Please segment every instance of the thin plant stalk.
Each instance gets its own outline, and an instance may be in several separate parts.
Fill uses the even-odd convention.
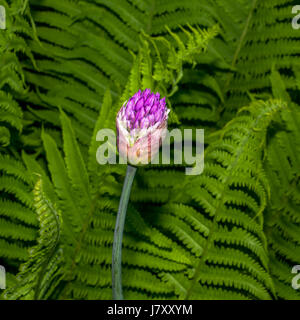
[[[114,300],[123,300],[122,283],[122,244],[124,227],[127,209],[129,199],[132,185],[133,181],[137,168],[129,165],[128,164],[127,168],[125,180],[124,182],[118,210],[115,228],[114,234],[114,238],[112,256],[112,291]]]

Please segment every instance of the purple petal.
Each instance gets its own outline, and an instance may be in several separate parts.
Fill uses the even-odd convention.
[[[131,97],[126,104],[123,105],[121,109],[120,116],[125,123],[128,130],[130,133],[134,129],[143,128],[147,128],[161,122],[165,120],[167,116],[166,99],[164,96],[161,100],[159,92],[153,93],[148,88],[143,91],[140,90]]]
[[[155,95],[153,94],[151,94],[148,98],[145,103],[145,105],[152,105],[154,103],[155,99]]]
[[[147,88],[147,89],[144,90],[143,95],[144,99],[147,99],[149,95],[151,92],[151,90]]]
[[[140,89],[132,98],[134,99],[135,103],[140,99],[140,98],[142,94]]]
[[[157,112],[158,106],[157,104],[154,104],[151,109],[150,112],[150,114],[155,114]]]
[[[141,108],[136,115],[136,119],[139,120],[141,120],[144,116],[145,112],[143,108]]]
[[[135,120],[135,113],[132,111],[129,115],[128,120],[133,121]]]
[[[136,118],[132,127],[134,129],[138,128],[139,126],[139,120],[137,119]]]
[[[134,107],[135,103],[135,101],[133,97],[132,98],[131,97],[127,103],[125,108],[128,109],[132,109]]]
[[[145,115],[149,115],[148,114],[150,111],[152,107],[152,105],[149,105],[145,106],[144,110],[145,108]]]
[[[152,126],[154,124],[155,120],[155,118],[153,114],[150,114],[148,117],[150,125]]]
[[[165,97],[159,101],[161,102],[159,103],[162,108],[165,108],[166,104]]]
[[[141,97],[136,104],[135,106],[135,110],[138,111],[143,107],[144,103],[143,97],[142,99]]]
[[[140,123],[140,128],[148,128],[149,124],[149,122],[148,118],[143,118]]]
[[[159,122],[161,120],[162,114],[161,110],[159,111],[155,114],[155,122]]]

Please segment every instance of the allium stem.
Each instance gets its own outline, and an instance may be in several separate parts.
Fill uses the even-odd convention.
[[[128,164],[127,168],[125,180],[124,182],[118,210],[115,228],[114,234],[114,238],[112,256],[112,291],[114,300],[123,300],[122,285],[122,245],[123,233],[126,215],[129,198],[133,181],[137,168],[129,165]]]

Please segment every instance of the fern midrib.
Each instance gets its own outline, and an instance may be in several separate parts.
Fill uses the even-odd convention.
[[[219,200],[212,223],[212,227],[208,236],[207,240],[206,245],[203,250],[203,252],[199,260],[198,266],[196,267],[192,281],[184,299],[188,300],[191,294],[193,289],[198,281],[198,277],[200,273],[201,269],[205,262],[204,258],[206,255],[212,244],[212,235],[216,230],[217,224],[216,219],[220,214],[221,203],[222,205],[225,194],[226,189],[227,191],[227,183],[230,177],[232,172],[236,165],[239,160],[240,155],[243,153],[244,148],[248,141],[250,137],[250,133],[255,131],[254,129],[259,121],[261,119],[262,115],[256,118],[256,120],[253,125],[248,131],[248,135],[244,139],[240,146],[238,151],[236,152],[236,156],[235,160],[231,166],[230,170],[224,182],[221,197]]]
[[[149,11],[149,18],[147,26],[147,32],[150,36],[151,33],[152,27],[153,18],[156,5],[156,0],[152,0],[152,4]]]
[[[252,19],[253,15],[255,9],[257,4],[257,0],[253,0],[250,12],[249,13],[246,23],[240,38],[235,52],[233,58],[231,65],[232,69],[235,67],[238,59],[239,54],[242,48],[243,43],[248,31],[251,19]],[[224,94],[226,94],[229,88],[230,83],[233,77],[233,73],[229,73],[224,87]]]
[[[61,295],[63,300],[65,299],[67,294],[68,290],[67,290],[71,283],[72,278],[71,277],[76,266],[76,263],[75,263],[77,256],[81,249],[82,244],[86,233],[90,224],[90,221],[93,216],[94,215],[98,197],[101,195],[98,192],[95,196],[94,200],[92,201],[90,210],[83,227],[81,232],[80,237],[74,252],[73,258],[71,262],[69,271],[66,271],[66,278],[67,280],[69,276],[70,277],[69,281],[65,287]]]
[[[268,248],[270,245],[274,240],[272,236],[272,234],[274,230],[273,226],[277,224],[282,218],[283,217],[285,217],[285,213],[284,215],[280,209],[280,213],[276,215],[272,215],[272,225],[269,225],[267,220],[265,225],[264,223],[264,232],[266,236]],[[283,195],[280,195],[283,209],[288,203],[289,201],[290,200],[288,195],[284,193]],[[297,182],[295,179],[290,185],[290,189],[296,188],[297,184]],[[278,213],[278,209],[274,209],[277,211]],[[275,210],[273,209],[272,209],[273,211]],[[271,203],[270,206],[271,208]]]
[[[50,202],[46,199],[45,200],[53,214],[55,218],[55,220],[57,227],[58,233],[57,231],[55,242],[53,248],[52,248],[50,253],[47,258],[44,262],[41,269],[38,279],[35,292],[35,296],[34,299],[37,300],[38,300],[41,287],[40,289],[44,274],[44,272],[47,268],[50,261],[54,255],[59,245],[60,235],[60,224],[54,208],[52,206]]]

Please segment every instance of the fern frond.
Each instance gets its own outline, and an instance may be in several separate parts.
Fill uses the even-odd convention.
[[[57,193],[60,199],[63,210],[62,210],[64,225],[69,229],[74,228],[75,233],[79,231],[81,227],[82,223],[82,218],[78,209],[76,202],[74,202],[71,183],[70,183],[65,164],[61,155],[58,149],[54,140],[48,135],[45,132],[42,136],[46,152],[53,183],[55,187]],[[69,230],[70,234],[73,233]]]
[[[60,213],[55,209],[53,205],[45,196],[42,186],[42,181],[39,179],[35,186],[34,193],[35,208],[36,210],[40,226],[40,235],[38,239],[38,244],[29,250],[29,258],[21,267],[16,286],[6,290],[3,296],[7,299],[34,299],[32,298],[42,299],[46,291],[50,281],[58,275],[57,271],[58,265],[62,260],[62,254],[61,250],[58,246],[60,236],[61,222]]]
[[[72,126],[70,121],[62,111],[61,115],[61,119],[63,130],[63,135],[65,156],[65,160],[67,167],[69,177],[74,188],[80,195],[82,205],[86,207],[90,204],[89,187],[89,180],[87,171],[80,151],[76,142]]]
[[[248,108],[241,110],[240,115],[226,126],[222,131],[222,139],[210,145],[206,151],[206,162],[203,174],[184,184],[186,190],[196,202],[198,210],[184,208],[185,214],[183,215],[183,210],[170,210],[168,218],[164,219],[161,213],[154,219],[156,226],[171,231],[183,247],[190,250],[190,257],[194,256],[195,267],[191,269],[189,277],[181,277],[179,290],[181,299],[195,297],[201,286],[209,286],[212,290],[222,286],[233,293],[239,290],[245,298],[252,298],[269,299],[275,294],[274,284],[268,274],[268,259],[261,215],[266,206],[267,191],[265,177],[262,171],[260,155],[266,133],[266,129],[273,117],[284,106],[281,102],[272,101],[267,103],[261,102],[254,103]],[[209,254],[215,250],[230,250],[239,250],[241,257],[247,251],[245,258],[234,262],[229,256],[221,262],[218,256],[214,261],[214,254]],[[243,119],[244,125],[241,131],[235,124],[239,121]],[[172,285],[172,276],[167,275],[163,278]],[[237,272],[242,267],[245,275],[241,277]],[[237,191],[235,186],[238,179],[241,190]],[[232,262],[237,269],[229,269]],[[247,217],[247,223],[242,221]],[[201,229],[202,236],[198,236]],[[251,177],[255,177],[253,183]],[[173,215],[178,216],[174,220]]]
[[[271,76],[271,81],[274,95],[286,101],[289,107],[286,111],[282,113],[278,121],[284,124],[284,129],[279,130],[269,143],[266,153],[267,160],[265,167],[271,186],[271,199],[266,213],[265,230],[268,241],[270,256],[270,269],[279,297],[283,299],[299,299],[299,292],[291,288],[291,282],[294,275],[291,272],[293,267],[298,264],[300,251],[299,252],[300,208],[299,175],[300,169],[299,165],[300,161],[299,157],[300,151],[300,119],[299,106],[293,103],[286,89],[286,86],[278,71],[273,70]]]

